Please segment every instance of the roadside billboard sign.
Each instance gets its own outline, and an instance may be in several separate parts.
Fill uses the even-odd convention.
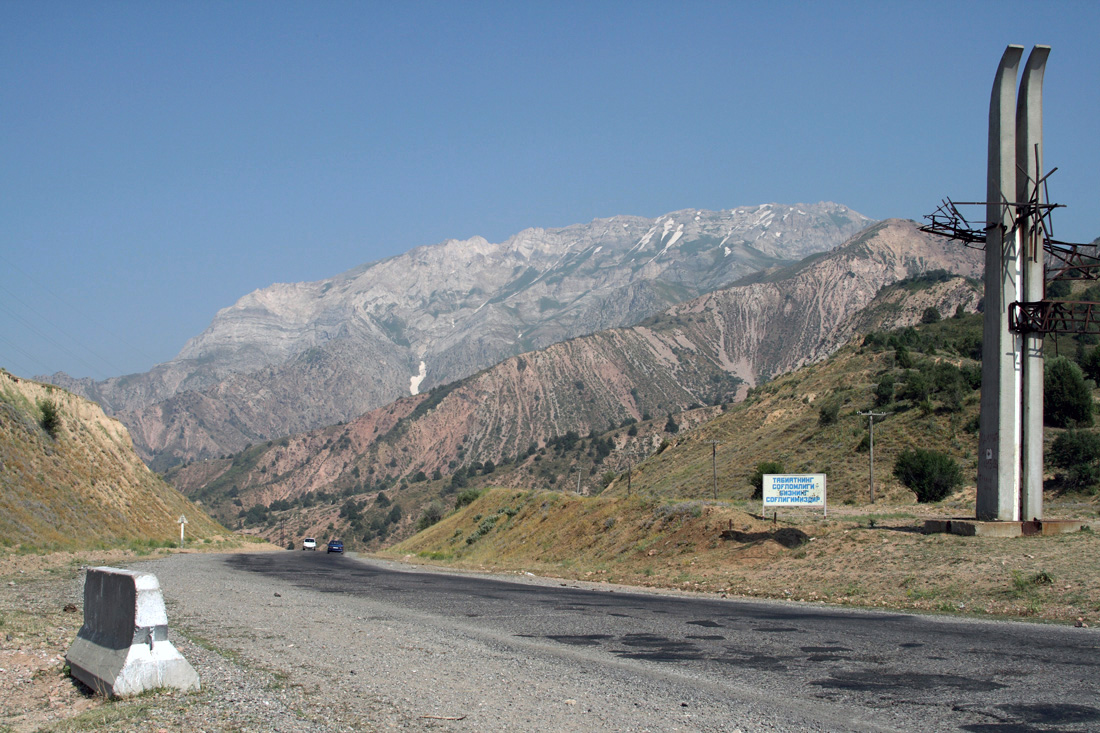
[[[801,506],[820,508],[826,514],[826,474],[764,474],[763,479],[763,507],[765,512],[769,509],[775,510],[786,507]]]

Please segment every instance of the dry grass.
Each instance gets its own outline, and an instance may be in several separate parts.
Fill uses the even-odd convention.
[[[386,555],[462,568],[498,570],[733,595],[916,611],[985,615],[1069,623],[1100,617],[1100,594],[1093,561],[1100,549],[1100,535],[1087,530],[1069,535],[1000,539],[921,534],[924,518],[951,512],[952,504],[927,512],[923,508],[876,505],[872,512],[847,506],[825,518],[815,514],[787,515],[775,523],[749,513],[759,508],[742,502],[681,501],[620,497],[587,498],[553,492],[528,492],[496,489],[435,526],[389,550]],[[787,547],[777,541],[777,530],[800,530],[809,538],[801,546]],[[966,494],[954,498],[955,503],[966,504]]]

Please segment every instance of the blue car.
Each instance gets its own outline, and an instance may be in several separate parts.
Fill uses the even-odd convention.
[[[336,552],[337,553],[344,553],[344,543],[340,540],[332,540],[328,542],[327,548],[327,552],[330,553]]]

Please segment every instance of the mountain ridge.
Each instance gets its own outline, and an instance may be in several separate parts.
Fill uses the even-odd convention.
[[[861,314],[888,284],[938,268],[974,276],[981,268],[976,253],[919,232],[915,223],[890,219],[866,237],[861,236],[794,272],[788,281],[754,283],[716,291],[675,306],[639,324],[579,337],[508,359],[461,381],[375,409],[352,421],[252,448],[246,460],[235,459],[232,482],[211,475],[208,467],[184,468],[171,478],[185,492],[215,501],[208,493],[233,488],[244,507],[297,498],[311,492],[363,494],[424,476],[449,474],[464,466],[526,459],[536,479],[550,480],[531,458],[563,435],[597,434],[614,427],[680,413],[693,406],[726,404],[744,396],[746,390],[773,376],[827,356],[849,340],[857,322],[871,322]],[[949,279],[928,294],[884,309],[877,322],[916,323],[929,305],[974,311],[981,295],[963,279]],[[576,480],[592,488],[598,472],[593,464],[592,473]],[[202,472],[201,481],[189,479],[190,471]]]
[[[334,277],[308,283],[277,284],[251,292],[217,314],[209,327],[185,344],[177,358],[142,374],[95,382],[56,375],[51,380],[98,401],[129,427],[141,456],[159,470],[179,461],[238,451],[247,444],[353,418],[409,392],[451,382],[512,356],[583,334],[634,323],[673,304],[726,285],[754,271],[836,246],[872,221],[837,203],[769,204],[713,212],[689,208],[654,218],[618,216],[556,229],[527,229],[496,245],[480,237],[425,246],[348,270]]]

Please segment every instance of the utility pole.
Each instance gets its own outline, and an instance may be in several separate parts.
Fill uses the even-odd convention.
[[[615,452],[636,456],[641,456],[644,458],[647,454],[643,452],[634,450],[618,449]],[[632,491],[631,484],[632,468],[633,464],[628,462],[627,475],[628,482],[627,493],[629,497]]]
[[[709,440],[708,443],[712,445],[712,463],[713,485],[713,496],[714,500],[717,500],[717,484],[716,461],[716,446],[721,443],[716,440]]]
[[[877,413],[872,410],[865,412],[856,411],[858,415],[869,417],[869,444],[870,466],[869,484],[870,498],[870,503],[875,503],[874,479],[874,433],[873,426],[875,417],[884,417],[892,413],[881,412]]]

